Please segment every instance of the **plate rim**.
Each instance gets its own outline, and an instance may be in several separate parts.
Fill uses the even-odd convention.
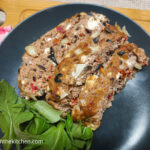
[[[0,44],[0,49],[1,47],[5,42],[6,40],[7,42],[7,38],[12,35],[14,31],[25,22],[35,16],[41,13],[50,9],[51,9],[59,7],[63,7],[69,5],[67,6],[72,5],[85,5],[92,6],[96,7],[94,6],[105,9],[109,11],[111,11],[124,17],[129,20],[136,25],[150,38],[150,34],[142,27],[136,22],[134,20],[127,16],[122,13],[119,12],[111,8],[106,7],[106,6],[95,4],[88,3],[78,2],[71,2],[73,3],[60,4],[50,7],[46,8],[41,10],[26,18],[14,27],[11,31]]]

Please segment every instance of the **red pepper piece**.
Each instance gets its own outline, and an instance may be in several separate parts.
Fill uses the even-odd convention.
[[[62,25],[58,25],[60,26],[56,26],[58,27],[56,28],[59,33],[65,33],[65,31]]]
[[[30,83],[30,86],[33,87],[33,83]]]
[[[66,44],[68,45],[72,45],[72,43],[70,42],[68,43]]]
[[[88,47],[88,43],[85,43],[83,48],[87,48]]]
[[[74,105],[75,104],[77,103],[77,99],[74,99],[72,100]]]
[[[35,86],[31,89],[36,90],[38,90],[38,88],[39,87]]]
[[[51,76],[48,76],[49,79],[51,79]]]
[[[148,64],[146,63],[144,63],[144,66],[148,66]]]
[[[123,79],[126,75],[126,74],[125,70],[121,70],[120,73],[123,75]]]
[[[120,43],[122,39],[122,37],[120,37],[117,39],[118,40],[116,41]]]
[[[107,98],[109,101],[114,94],[113,92],[109,95],[108,96]]]
[[[127,36],[125,36],[124,41],[124,42],[127,41]]]
[[[36,82],[36,79],[33,75],[33,81]]]

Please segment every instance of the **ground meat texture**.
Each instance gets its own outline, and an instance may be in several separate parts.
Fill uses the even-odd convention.
[[[125,34],[117,30],[117,28],[112,26],[109,26],[114,32],[108,35],[104,32],[101,32],[101,35],[96,38],[99,40],[95,40],[93,43],[93,38],[91,37],[87,38],[84,42],[80,42],[80,44],[69,52],[68,53],[64,59],[59,63],[55,70],[51,80],[49,80],[49,86],[52,92],[52,93],[57,93],[58,95],[61,94],[60,97],[64,98],[64,94],[66,96],[70,95],[68,93],[68,88],[70,85],[75,86],[79,86],[84,85],[87,77],[92,74],[96,72],[100,62],[101,64],[106,62],[110,59],[112,55],[111,54],[115,51],[118,46],[122,45],[126,41],[119,41],[118,43],[118,37],[123,39],[127,36]],[[55,77],[60,73],[63,75],[61,83],[56,82]],[[107,39],[108,38],[113,38],[113,42],[111,43],[107,43],[105,39]],[[50,98],[50,99],[55,100],[55,99],[54,95],[52,94]],[[63,91],[62,89],[63,86]]]
[[[45,34],[39,39],[31,44],[24,49],[26,49],[26,53],[24,55],[22,59],[23,61],[22,65],[18,74],[18,84],[21,91],[22,96],[27,98],[28,99],[32,98],[33,99],[37,99],[36,97],[42,96],[43,94],[43,90],[47,93],[50,89],[48,86],[48,80],[50,80],[54,70],[55,70],[55,66],[57,66],[64,58],[68,53],[70,51],[75,47],[80,44],[81,41],[83,41],[97,32],[97,28],[99,33],[103,31],[104,29],[103,23],[109,20],[104,16],[104,15],[96,13],[91,12],[92,16],[87,14],[83,12],[82,12],[78,14],[77,14],[61,23],[55,28],[49,31]],[[89,21],[90,24],[89,20],[94,21],[92,20],[97,20],[96,25],[92,29],[88,26],[86,26]],[[87,33],[87,30],[91,31],[89,32],[91,33]],[[33,75],[35,79],[37,80],[33,79]]]
[[[92,75],[87,78],[85,86],[82,87],[80,94],[77,100],[78,102],[73,108],[72,112],[72,116],[74,120],[79,121],[77,120],[82,120],[84,125],[86,125],[90,127],[94,130],[99,127],[100,123],[100,121],[106,108],[110,107],[111,106],[111,102],[114,98],[114,94],[119,92],[125,85],[128,80],[133,78],[135,75],[137,71],[137,66],[141,66],[142,69],[143,64],[147,64],[148,62],[148,57],[143,53],[142,59],[140,63],[138,60],[137,53],[141,53],[141,49],[140,49],[134,44],[129,44],[121,46],[119,49],[116,50],[111,58],[105,65],[105,67],[101,66],[100,69],[100,73],[102,67],[103,69],[102,73],[98,76],[99,75]],[[127,57],[125,57],[122,55],[118,55],[118,53],[122,53],[123,50],[125,52]],[[121,66],[120,64],[120,59],[122,62]]]

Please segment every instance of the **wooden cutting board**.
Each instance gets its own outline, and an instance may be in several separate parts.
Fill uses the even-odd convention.
[[[63,2],[59,2],[47,0],[0,0],[0,9],[4,11],[6,14],[6,20],[4,24],[2,26],[12,25],[14,27],[20,22],[26,18],[39,11],[43,9],[57,5],[63,4]],[[132,9],[122,8],[110,7],[113,9],[124,14],[134,20],[140,25],[150,34],[150,11],[148,10],[142,10]]]

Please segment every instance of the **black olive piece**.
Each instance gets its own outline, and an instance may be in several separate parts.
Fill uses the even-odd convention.
[[[74,35],[74,39],[75,38],[73,43],[77,43],[75,42],[79,39],[77,35]]]
[[[78,39],[78,36],[76,35],[74,35],[74,38]]]
[[[114,81],[114,78],[110,78],[111,81]]]
[[[39,68],[45,71],[47,69],[45,67],[41,65],[37,65]]]
[[[79,18],[81,17],[80,13],[76,16]]]
[[[123,51],[119,51],[117,54],[120,56],[124,55],[126,53]]]
[[[107,52],[107,55],[113,55],[114,51],[112,50],[111,50]]]
[[[112,42],[112,40],[107,39],[106,42]]]
[[[36,81],[36,77],[34,75],[33,77],[33,81]]]
[[[103,25],[106,26],[107,24],[107,22],[103,22]]]
[[[109,19],[108,21],[103,22],[104,27],[105,26],[109,23]]]
[[[60,99],[60,96],[56,94],[55,93],[54,97],[56,100]]]
[[[46,94],[45,90],[43,88],[41,92],[42,94],[41,96],[37,96],[35,97],[39,100],[45,100]]]
[[[99,42],[99,37],[97,37],[93,39],[93,41],[95,44]]]
[[[87,71],[92,69],[92,66],[88,66],[84,69]]]
[[[61,81],[60,77],[62,77],[62,74],[60,73],[58,74],[57,74],[54,80],[56,81],[54,82],[60,83]]]
[[[50,58],[57,66],[58,64],[54,55],[54,51],[51,47],[50,49],[50,55],[47,57]]]
[[[64,48],[64,45],[61,45],[61,48]]]
[[[91,31],[87,29],[85,29],[88,34],[92,32]]]
[[[100,69],[101,67],[104,68],[103,65],[104,64],[99,64],[96,69],[96,71]]]

